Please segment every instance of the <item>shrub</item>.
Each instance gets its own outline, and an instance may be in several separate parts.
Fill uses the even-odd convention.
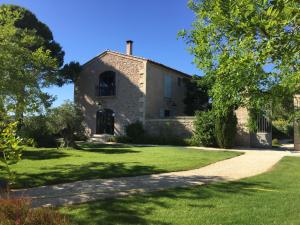
[[[145,130],[144,132],[143,124],[139,121],[132,123],[126,126],[125,128],[126,136],[133,141],[139,140],[139,139],[145,135]]]
[[[3,168],[7,174],[7,180],[12,183],[15,177],[15,173],[10,168],[12,164],[16,164],[21,158],[22,151],[23,149],[21,145],[22,141],[22,139],[17,136],[16,133],[18,123],[14,122],[8,123],[0,121],[0,162],[3,163]]]
[[[224,148],[230,148],[233,146],[237,129],[237,119],[235,114],[233,110],[229,110],[226,116],[215,116],[215,133],[217,142],[219,147]]]
[[[83,124],[84,118],[83,120],[83,115],[81,110],[80,107],[69,101],[64,102],[62,105],[51,110],[49,114],[49,126],[53,133],[58,134],[62,137],[64,142],[63,147],[71,147],[78,148],[78,147],[75,142],[75,141],[77,137],[85,136],[85,129]]]
[[[22,198],[19,199],[0,199],[0,225],[14,225],[18,224],[27,225],[72,225],[72,224],[67,217],[62,215],[58,212],[50,208],[38,208],[32,209],[30,200]]]
[[[194,123],[195,129],[193,136],[190,142],[191,142],[192,145],[209,146],[214,146],[216,145],[215,134],[215,128],[214,115],[212,111],[202,111],[196,113],[196,118]]]
[[[25,118],[24,123],[20,131],[19,130],[20,136],[21,136],[27,139],[33,139],[34,141],[34,145],[37,147],[57,147],[58,143],[57,144],[56,138],[57,138],[50,129],[48,125],[48,119],[46,115],[37,115],[39,116],[34,116]]]
[[[280,146],[279,140],[275,138],[275,139],[272,140],[272,145],[273,147],[277,147]]]
[[[282,139],[293,139],[293,123],[288,121],[288,120],[281,119],[277,119],[277,120],[272,121],[272,136],[273,138]]]

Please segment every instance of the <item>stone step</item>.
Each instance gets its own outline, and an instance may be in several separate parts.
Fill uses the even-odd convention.
[[[113,137],[113,135],[107,134],[94,134],[89,140],[93,142],[97,142],[104,143],[109,141],[109,139]]]

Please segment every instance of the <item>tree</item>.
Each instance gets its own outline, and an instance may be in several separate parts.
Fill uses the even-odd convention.
[[[53,109],[50,111],[48,116],[49,120],[49,126],[52,130],[54,134],[59,134],[63,137],[64,143],[64,147],[72,147],[76,148],[78,147],[75,142],[76,138],[76,136],[84,136],[85,130],[84,126],[83,125],[83,115],[81,109],[73,103],[68,101],[65,102],[65,103],[58,107]]]
[[[17,119],[22,121],[24,112],[35,112],[40,111],[50,106],[54,98],[41,90],[52,85],[57,85],[61,86],[65,83],[75,81],[75,75],[69,72],[78,73],[80,68],[79,64],[73,62],[67,65],[63,66],[64,53],[60,45],[54,41],[53,36],[49,28],[43,23],[38,20],[35,15],[26,9],[15,5],[2,5],[0,8],[0,73],[1,77],[0,86],[0,111],[13,111]]]
[[[185,114],[190,116],[194,116],[196,111],[202,111],[210,109],[210,105],[208,92],[210,85],[204,81],[207,81],[201,77],[197,76],[193,76],[192,79],[186,79],[184,80],[186,87],[186,95],[184,100],[185,106]]]
[[[300,55],[300,40],[299,36],[300,24],[300,2],[295,0],[260,0],[256,1],[250,0],[195,0],[189,2],[189,6],[195,13],[197,18],[191,31],[181,31],[180,35],[185,38],[191,52],[195,57],[195,63],[206,75],[206,79],[212,80],[213,84],[210,94],[212,98],[213,110],[221,117],[227,115],[230,110],[239,106],[245,106],[249,108],[260,108],[278,96],[291,96],[299,91],[300,79],[299,69]]]

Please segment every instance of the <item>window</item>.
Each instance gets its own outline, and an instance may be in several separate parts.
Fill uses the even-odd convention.
[[[164,110],[164,117],[170,117],[171,115],[171,111],[169,110]]]
[[[111,71],[108,71],[101,74],[100,73],[99,80],[99,96],[114,96],[115,94],[115,73]]]
[[[177,84],[180,88],[182,81],[182,80],[179,76],[177,79]]]
[[[171,76],[167,76],[167,74],[164,78],[164,97],[167,98],[171,98],[172,96],[172,78]]]

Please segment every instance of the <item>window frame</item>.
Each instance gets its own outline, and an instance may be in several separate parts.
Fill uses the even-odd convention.
[[[99,75],[98,82],[98,96],[103,97],[112,97],[116,96],[116,73],[113,71],[104,71]],[[105,82],[102,80],[104,80],[103,76],[107,76],[106,79],[109,79],[109,76],[112,76],[113,82],[112,80],[112,85],[108,85],[108,87],[105,87]]]

